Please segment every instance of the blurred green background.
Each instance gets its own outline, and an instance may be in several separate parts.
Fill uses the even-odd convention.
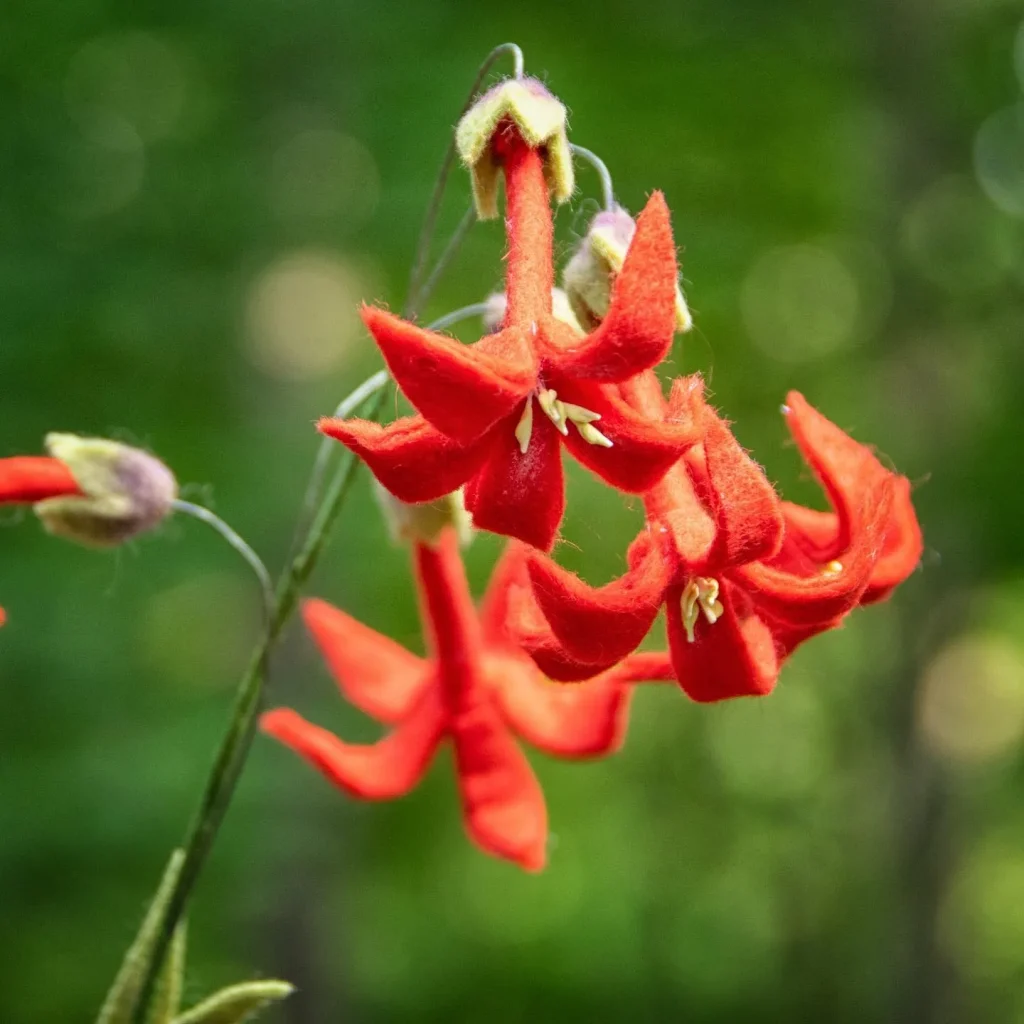
[[[261,738],[193,906],[190,996],[253,975],[283,975],[301,987],[276,1021],[649,1021],[1024,1022],[1024,495],[1019,472],[1024,423],[1024,8],[1001,0],[777,0],[485,5],[341,0],[15,1],[0,11],[0,455],[37,451],[48,429],[105,434],[149,446],[174,468],[191,499],[209,503],[280,567],[317,441],[311,424],[380,363],[354,312],[360,297],[399,305],[430,184],[476,66],[495,44],[512,38],[572,111],[572,137],[608,160],[621,202],[635,212],[653,187],[668,194],[697,330],[676,345],[675,370],[706,372],[716,403],[789,498],[821,503],[777,412],[792,387],[913,479],[928,549],[921,569],[894,598],[799,651],[770,699],[699,708],[666,687],[638,693],[627,748],[608,762],[580,766],[533,757],[549,800],[553,837],[549,869],[537,878],[484,857],[464,838],[447,757],[412,796],[393,805],[358,805],[339,795],[290,753]],[[0,1022],[18,1024],[89,1022],[196,799],[260,617],[256,592],[243,567],[203,525],[181,520],[109,557],[46,539],[30,516],[3,515],[0,596],[10,615],[0,649]],[[415,648],[421,640],[404,554],[388,546],[363,474],[312,590]],[[641,513],[572,467],[562,560],[597,582],[615,575]],[[343,706],[308,640],[294,627],[275,661],[272,697],[355,739],[375,736],[374,727]],[[501,284],[501,224],[478,225],[427,314],[474,302]],[[557,217],[563,257],[597,208],[598,182],[581,168],[579,199]],[[473,583],[482,586],[499,546],[483,537],[469,554]],[[467,179],[457,174],[442,219],[449,231],[468,201]]]

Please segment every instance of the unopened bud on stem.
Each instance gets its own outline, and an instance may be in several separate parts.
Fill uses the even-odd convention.
[[[105,439],[79,437],[71,434],[51,433],[44,439],[48,453],[67,466],[81,490],[81,495],[52,498],[37,503],[34,508],[47,530],[53,534],[88,546],[101,547],[115,546],[155,527],[171,512],[177,493],[177,483],[171,471],[155,457],[139,449]]]
[[[446,495],[434,502],[416,503],[403,502],[375,481],[374,492],[385,518],[391,538],[397,544],[410,544],[416,542],[435,545],[446,526],[454,526],[461,546],[467,547],[472,538],[472,526],[471,517],[465,507],[461,489]]]

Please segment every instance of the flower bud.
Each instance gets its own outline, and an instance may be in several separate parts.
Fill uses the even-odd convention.
[[[504,292],[490,294],[485,301],[486,308],[481,317],[486,333],[494,333],[501,329],[507,308],[507,300]],[[566,292],[559,288],[552,288],[552,315],[558,320],[570,327],[573,331],[581,336],[585,333],[580,325],[568,299]]]
[[[461,547],[466,547],[472,539],[473,530],[471,517],[465,507],[462,490],[450,493],[433,502],[409,503],[401,501],[375,480],[374,492],[385,519],[390,537],[395,544],[403,545],[417,542],[432,545],[436,544],[443,530],[450,525],[454,527]]]
[[[491,143],[500,123],[506,120],[513,122],[526,144],[543,152],[545,176],[555,201],[566,202],[574,190],[574,171],[571,151],[567,135],[567,115],[564,105],[551,94],[541,82],[532,78],[505,80],[484,93],[463,116],[456,129],[456,146],[461,159],[470,172],[477,215],[482,220],[497,218],[497,188],[499,165]]]
[[[587,330],[593,330],[608,311],[612,285],[617,274],[621,271],[628,249],[636,230],[636,221],[621,207],[617,206],[612,210],[603,211],[595,216],[584,239],[564,269],[562,277],[568,300],[580,323]],[[692,328],[692,318],[682,291],[677,284],[676,299],[676,330],[684,332]]]
[[[171,471],[155,457],[139,449],[105,439],[79,437],[71,434],[51,433],[44,439],[48,453],[67,466],[81,490],[82,495],[51,498],[37,503],[33,508],[49,532],[88,546],[101,547],[115,546],[158,525],[172,510],[177,494],[177,483]]]

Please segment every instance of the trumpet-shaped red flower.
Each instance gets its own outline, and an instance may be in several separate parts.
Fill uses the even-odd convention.
[[[265,713],[261,728],[291,747],[347,793],[367,800],[393,799],[409,792],[423,776],[439,744],[451,741],[467,831],[484,850],[535,871],[545,865],[547,814],[541,788],[511,732],[553,755],[570,758],[600,757],[614,752],[623,741],[630,693],[623,683],[637,681],[657,669],[656,659],[637,657],[582,686],[568,686],[547,682],[532,661],[513,645],[504,629],[513,588],[524,585],[522,553],[512,549],[496,570],[479,616],[473,607],[454,531],[447,527],[436,546],[415,544],[416,577],[431,653],[425,660],[322,601],[308,601],[304,607],[305,621],[321,649],[344,695],[356,706],[394,729],[376,744],[351,745],[286,708]]]
[[[59,460],[47,457],[16,456],[0,460],[0,504],[31,504],[51,498],[78,495],[80,491],[78,484],[68,468]],[[0,607],[0,626],[6,619],[4,611]]]
[[[507,310],[501,330],[471,345],[418,327],[377,308],[364,307],[362,314],[399,386],[420,415],[403,418],[385,427],[364,421],[321,420],[319,429],[357,452],[387,489],[406,502],[427,502],[466,484],[466,503],[478,527],[519,538],[546,551],[553,544],[565,505],[560,442],[584,465],[617,489],[639,493],[654,485],[700,434],[693,415],[695,381],[681,381],[656,420],[642,415],[621,397],[614,385],[658,363],[670,349],[675,328],[677,270],[668,210],[661,193],[653,193],[641,217],[620,274],[616,277],[607,314],[595,330],[583,338],[552,314],[552,220],[540,151],[529,146],[511,121],[504,121],[492,141],[493,155],[504,167],[507,197]]]
[[[532,554],[529,563],[535,598],[548,627],[529,621],[519,630],[522,641],[549,674],[566,680],[594,673],[635,648],[664,604],[673,673],[685,692],[698,702],[771,692],[783,660],[802,640],[836,625],[859,601],[879,599],[914,568],[919,551],[919,536],[905,481],[884,469],[873,454],[817,412],[795,391],[784,406],[788,427],[833,504],[834,513],[814,513],[782,503],[758,466],[742,450],[724,422],[709,410],[705,414],[705,440],[644,497],[648,526],[629,549],[627,574],[604,587],[592,588],[548,559]],[[663,400],[657,382],[650,378],[631,384],[632,399],[649,410]]]

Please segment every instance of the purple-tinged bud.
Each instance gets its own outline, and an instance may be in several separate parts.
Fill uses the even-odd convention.
[[[490,294],[485,301],[485,310],[481,316],[486,333],[494,333],[501,329],[507,309],[507,299],[504,292]],[[585,333],[579,323],[565,292],[559,288],[552,288],[552,316],[568,326],[576,333],[581,336]]]
[[[44,440],[50,456],[65,464],[79,485],[82,495],[52,498],[36,503],[34,510],[50,533],[93,547],[115,546],[155,527],[171,513],[178,492],[177,483],[171,471],[155,457],[139,449],[105,439],[79,437],[71,434],[51,433]]]

